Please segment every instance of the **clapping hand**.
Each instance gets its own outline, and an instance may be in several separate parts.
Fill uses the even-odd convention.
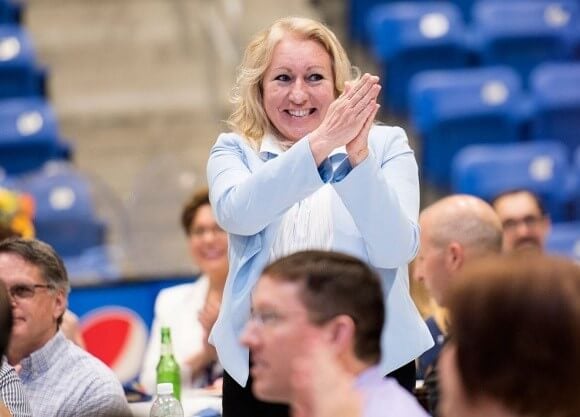
[[[204,330],[206,337],[203,339],[206,341],[212,328],[216,321],[218,316],[221,303],[219,297],[214,295],[210,294],[207,298],[205,303],[198,315],[198,319]]]
[[[218,317],[220,306],[220,302],[219,297],[213,296],[210,294],[206,300],[204,306],[200,311],[198,315],[198,319],[203,329],[203,334],[202,338],[203,342],[202,349],[198,352],[190,356],[186,361],[191,370],[192,378],[195,378],[201,374],[209,364],[217,360],[217,354],[215,348],[208,343],[209,334]]]
[[[367,145],[369,132],[379,107],[377,100],[381,88],[378,77],[366,73],[357,81],[346,83],[344,91],[329,107],[324,119],[319,127],[310,134],[311,147],[317,164],[321,163],[335,147],[346,145],[351,165],[355,166],[367,157],[368,152]]]

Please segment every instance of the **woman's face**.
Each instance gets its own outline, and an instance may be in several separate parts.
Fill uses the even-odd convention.
[[[312,40],[306,40],[287,34],[279,41],[274,50],[272,60],[264,75],[263,82],[263,98],[265,111],[270,121],[284,139],[296,142],[317,128],[321,123],[330,105],[334,99],[334,78],[332,68],[331,57],[321,44]]]
[[[190,252],[195,262],[199,267],[201,272],[210,276],[217,275],[223,275],[227,273],[228,263],[227,253],[228,247],[227,234],[219,226],[215,220],[210,206],[206,204],[199,207],[191,223],[189,236]]]

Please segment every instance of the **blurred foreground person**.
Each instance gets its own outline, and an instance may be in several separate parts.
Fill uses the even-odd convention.
[[[13,318],[11,306],[11,301],[7,290],[4,284],[0,280],[0,360],[1,364],[0,373],[0,417],[12,416],[13,417],[32,417],[32,412],[24,388],[13,367],[9,365],[5,357],[13,325]]]
[[[353,257],[334,252],[314,251],[304,251],[279,259],[267,267],[258,282],[252,298],[252,315],[242,334],[242,343],[250,349],[252,355],[251,374],[253,378],[252,390],[257,398],[264,401],[289,404],[297,417],[318,417],[314,409],[309,409],[316,402],[303,401],[304,395],[296,385],[296,373],[293,386],[293,367],[300,366],[312,351],[312,344],[320,344],[340,370],[336,370],[337,375],[343,374],[352,381],[352,386],[362,397],[362,417],[423,417],[428,416],[414,398],[392,378],[384,378],[379,365],[381,356],[380,339],[385,317],[383,299],[379,277],[365,263]],[[322,395],[323,387],[316,387],[313,396]],[[356,403],[348,405],[356,411]]]
[[[352,384],[354,378],[343,369],[334,356],[331,348],[315,340],[306,340],[305,352],[294,360],[291,378],[292,400],[292,417],[361,417],[363,413],[363,398],[360,392],[356,391]]]
[[[7,353],[8,362],[17,368],[31,405],[34,416],[91,417],[130,414],[122,387],[114,373],[103,363],[67,339],[59,329],[66,308],[70,284],[62,261],[50,245],[33,239],[10,238],[0,242],[0,279],[7,287],[10,298],[14,322]]]
[[[509,252],[516,250],[531,250],[541,252],[544,250],[545,242],[550,230],[551,224],[550,220],[539,197],[532,192],[524,189],[519,189],[505,192],[499,195],[493,200],[492,204],[502,224],[503,230],[503,245],[504,251]]]
[[[442,351],[440,362],[441,397],[440,414],[445,417],[580,417],[580,267],[566,260],[539,256],[535,257],[511,256],[474,263],[467,267],[450,293],[448,305],[451,318],[451,338]]]
[[[182,388],[207,386],[221,375],[221,367],[217,362],[215,348],[208,343],[209,333],[217,318],[228,270],[227,252],[228,248],[227,235],[216,223],[210,205],[207,189],[199,189],[184,206],[181,216],[181,223],[188,240],[191,255],[195,263],[200,268],[201,276],[194,282],[163,289],[157,297],[155,304],[155,314],[140,380],[144,387],[153,394],[156,390],[156,367],[160,358],[161,334],[161,326],[170,326],[174,355],[180,367]]]

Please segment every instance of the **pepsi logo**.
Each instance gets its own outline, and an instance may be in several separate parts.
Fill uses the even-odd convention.
[[[86,350],[109,366],[123,383],[131,381],[139,374],[147,341],[147,328],[141,317],[132,310],[117,306],[109,306],[89,311],[81,319],[81,330]]]

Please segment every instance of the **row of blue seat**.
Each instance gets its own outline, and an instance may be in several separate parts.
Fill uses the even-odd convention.
[[[531,140],[560,139],[572,153],[580,146],[580,63],[547,63],[538,67],[533,73],[529,92],[524,90],[518,74],[508,67],[498,67],[452,70],[428,71],[420,73],[412,80],[409,93],[410,101],[410,118],[420,144],[422,174],[427,182],[446,189],[449,185],[451,162],[456,153],[465,146],[481,143],[506,143]]]
[[[74,169],[67,161],[71,159],[72,149],[69,143],[62,138],[55,113],[47,98],[46,84],[47,70],[38,64],[32,40],[25,29],[19,26],[22,6],[10,0],[0,0],[0,186],[30,195],[35,202],[34,224],[37,237],[51,244],[63,258],[72,280],[85,279],[117,278],[121,275],[111,258],[107,244],[107,225],[99,217],[95,207],[94,181]]]
[[[384,88],[383,102],[393,112],[404,115],[407,109],[407,86],[412,77],[423,70],[459,68],[479,66],[508,65],[517,70],[525,84],[532,69],[543,61],[572,60],[580,57],[580,5],[578,0],[516,0],[508,1],[486,0],[475,4],[473,21],[467,26],[457,5],[451,2],[412,1],[380,4],[367,12],[366,29],[371,50],[382,67]]]
[[[580,148],[576,151],[573,165],[570,161],[569,150],[558,141],[539,141],[526,143],[474,145],[462,149],[453,160],[452,174],[453,192],[471,194],[490,201],[502,192],[518,189],[529,189],[539,196],[554,223],[547,242],[547,250],[580,261]]]
[[[554,221],[580,220],[580,148],[571,156],[569,151],[561,142],[552,140],[523,143],[499,144],[484,144],[467,146],[457,153],[453,160],[451,174],[453,192],[473,194],[489,201],[504,191],[521,188],[533,191],[541,198]]]
[[[13,0],[0,0],[0,24],[5,23],[19,24],[22,19],[22,6],[21,2]]]
[[[46,85],[47,69],[38,64],[34,47],[29,35],[27,31],[19,25],[11,24],[0,24],[0,99],[19,97],[33,97],[35,96],[46,97]]]
[[[0,182],[0,186],[32,196],[35,205],[34,222],[36,237],[50,243],[64,260],[69,274],[73,281],[92,279],[112,279],[121,277],[119,270],[113,261],[107,243],[107,224],[99,218],[95,205],[95,182],[66,162],[49,161],[40,169],[19,177],[5,177]]]
[[[47,70],[38,64],[33,43],[26,29],[20,26],[14,15],[16,10],[21,14],[21,6],[10,0],[0,0],[0,171],[5,175],[19,175],[40,168],[47,160],[70,157],[71,153],[70,145],[63,141],[59,134],[57,121],[51,106],[46,100],[46,84]]]
[[[364,44],[368,42],[367,19],[370,11],[376,6],[400,2],[403,0],[349,0],[347,7],[347,26],[350,37],[355,41]],[[472,17],[476,5],[482,1],[494,1],[492,0],[453,0],[448,3],[453,3],[460,12],[462,18],[465,23],[471,23]],[[413,0],[414,3],[424,3],[431,0]],[[531,2],[537,1],[535,0],[528,0]]]
[[[28,98],[16,98],[0,100],[0,170],[5,175],[21,175],[41,168],[47,161],[57,159],[70,159],[72,152],[70,143],[63,139],[60,133],[58,122],[52,107],[43,97],[30,97]]]

